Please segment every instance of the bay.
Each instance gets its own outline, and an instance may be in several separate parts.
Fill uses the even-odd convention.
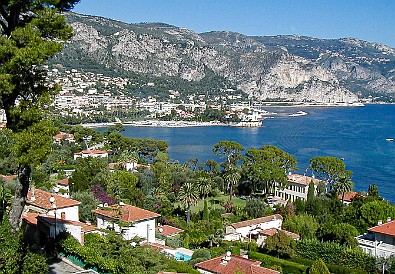
[[[199,159],[199,163],[203,163],[209,159],[217,159],[212,152],[213,145],[222,140],[233,140],[243,145],[247,150],[252,147],[260,147],[264,145],[275,145],[295,156],[298,162],[298,173],[312,175],[307,169],[310,159],[317,156],[333,156],[344,159],[347,169],[352,170],[356,191],[367,191],[369,184],[377,184],[381,195],[393,203],[395,202],[395,142],[388,142],[386,138],[395,138],[395,105],[368,105],[364,107],[331,108],[291,108],[264,108],[269,111],[279,113],[272,119],[265,119],[263,127],[255,128],[239,128],[222,126],[175,128],[149,127],[136,127],[126,126],[124,136],[139,138],[151,138],[168,141],[169,147],[169,155],[172,160],[177,160],[182,163],[189,159]],[[308,112],[306,116],[290,117],[287,115],[301,110]]]

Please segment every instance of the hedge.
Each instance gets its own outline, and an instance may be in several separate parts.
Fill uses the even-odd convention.
[[[265,254],[250,251],[248,254],[249,258],[255,260],[262,262],[262,266],[265,267],[269,268],[273,268],[273,266],[280,266],[283,272],[284,273],[288,273],[301,274],[305,273],[308,268],[308,266],[294,262],[281,259]]]

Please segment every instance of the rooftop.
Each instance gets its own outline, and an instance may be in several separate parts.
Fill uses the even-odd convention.
[[[90,154],[88,155],[97,154],[104,154],[108,153],[107,151],[103,150],[83,150],[81,151],[73,154],[77,155],[82,154],[80,155],[85,154]]]
[[[49,192],[38,189],[34,189],[34,197],[32,191],[29,191],[27,196],[26,203],[27,205],[31,205],[48,210],[51,210],[55,207],[50,203],[50,198],[51,196],[55,198],[55,202],[56,208],[63,208],[77,206],[81,204],[80,202],[54,194]]]
[[[278,219],[283,220],[282,216],[278,214],[274,214],[274,215],[258,218],[250,220],[243,221],[235,223],[229,224],[236,229],[238,228],[245,227],[253,225],[255,225],[271,221],[276,220]]]
[[[126,222],[133,222],[138,221],[155,218],[161,215],[153,212],[137,207],[125,204],[126,205],[121,205],[117,204],[103,208],[99,208],[91,212],[110,218],[120,220]]]
[[[292,174],[288,175],[288,181],[293,183],[307,186],[309,185],[312,180],[316,186],[317,185],[318,185],[320,181],[320,180],[313,177],[308,176],[304,175],[296,174]]]
[[[383,234],[395,237],[395,220],[393,220],[388,222],[387,222],[377,226],[373,227],[367,230],[371,232]]]
[[[224,255],[206,261],[195,264],[196,267],[213,273],[224,274],[234,274],[238,273],[249,274],[277,274],[281,272],[266,268],[260,266],[261,262],[245,258],[240,256],[234,255],[227,257]]]
[[[266,229],[262,230],[259,232],[261,235],[272,236],[276,234],[281,231],[282,232],[296,240],[298,240],[300,239],[300,235],[296,234],[286,230],[282,230],[275,228],[268,228],[270,229]]]
[[[359,195],[362,195],[357,192],[352,191],[352,192],[345,193],[344,197],[344,201],[351,202],[352,199]],[[342,197],[342,194],[340,194],[339,193],[338,197],[341,201]]]
[[[165,237],[171,236],[184,232],[184,230],[171,226],[167,225],[161,225],[163,226],[158,226],[157,229],[160,234]]]
[[[68,178],[64,178],[66,179],[58,180],[57,184],[58,182],[58,185],[67,186],[69,185],[69,179]]]

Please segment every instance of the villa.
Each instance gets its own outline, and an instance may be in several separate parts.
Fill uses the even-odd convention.
[[[392,219],[388,217],[387,222],[383,223],[379,221],[377,226],[368,229],[368,233],[356,237],[360,247],[364,252],[375,257],[379,257],[388,258],[395,255],[395,220],[390,220]]]
[[[27,232],[36,243],[42,244],[49,238],[53,238],[65,230],[82,244],[84,243],[84,238],[87,233],[97,232],[97,227],[79,221],[79,208],[80,202],[52,193],[48,192],[32,187],[28,194],[25,207],[22,215],[22,219],[26,227]]]
[[[142,238],[151,243],[155,243],[155,228],[156,218],[160,216],[159,214],[137,207],[125,204],[121,202],[118,204],[104,207],[91,211],[96,214],[97,220],[97,227],[100,229],[109,229],[120,233],[125,240],[131,240],[136,237]]]
[[[83,150],[83,151],[75,153],[74,154],[74,160],[78,159],[79,158],[86,158],[90,157],[95,158],[108,158],[108,152],[103,150]]]
[[[314,182],[315,193],[316,195],[317,187],[321,181],[315,178],[304,175],[296,174],[288,174],[288,185],[283,189],[276,185],[275,190],[274,197],[279,198],[283,200],[293,202],[297,199],[304,201],[308,200],[307,199],[308,190],[310,182]]]
[[[246,240],[257,239],[258,236],[261,230],[268,229],[272,228],[281,229],[283,218],[280,214],[274,214],[274,215],[248,220],[235,223],[226,226],[224,239],[228,241],[233,241]]]

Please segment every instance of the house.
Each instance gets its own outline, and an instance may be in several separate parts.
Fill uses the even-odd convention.
[[[24,210],[25,214],[31,212],[40,214],[48,216],[55,216],[55,213],[57,219],[67,220],[74,221],[79,221],[79,208],[80,202],[55,194],[32,187],[27,196],[26,203]]]
[[[166,237],[171,237],[181,233],[185,231],[184,230],[168,225],[162,225],[158,224],[157,230],[160,234],[161,236]]]
[[[226,226],[224,239],[228,241],[249,240],[253,238],[256,239],[260,231],[266,229],[272,228],[281,229],[283,219],[281,215],[277,214],[273,215],[234,223]]]
[[[261,246],[265,244],[267,237],[272,236],[273,236],[281,231],[282,232],[284,233],[295,240],[299,240],[300,239],[300,235],[287,231],[282,229],[274,228],[271,228],[267,229],[260,230],[257,238],[257,242],[258,246]]]
[[[303,200],[303,201],[307,200],[308,189],[310,182],[314,182],[315,192],[316,195],[317,187],[321,181],[317,179],[305,175],[295,174],[288,174],[288,185],[283,189],[276,184],[275,189],[274,197],[279,198],[283,200],[293,202],[297,199]]]
[[[379,221],[377,226],[368,229],[368,233],[356,237],[360,248],[366,253],[375,257],[381,257],[388,258],[395,255],[395,220],[391,220],[391,218],[387,218],[387,222],[383,223]]]
[[[155,242],[155,219],[160,216],[159,214],[137,207],[125,204],[121,202],[121,203],[93,210],[92,212],[96,214],[97,220],[97,227],[100,229],[110,229],[120,233],[125,240],[130,240],[135,237],[144,238],[148,242]]]
[[[27,226],[26,230],[37,243],[42,244],[49,238],[53,238],[61,232],[66,231],[79,241],[83,245],[85,234],[89,233],[96,232],[97,228],[91,225],[83,223],[79,221],[79,208],[80,202],[55,194],[32,187],[28,193],[25,207],[22,215],[22,219]]]
[[[248,274],[279,274],[280,272],[271,269],[265,268],[260,266],[261,262],[254,260],[235,255],[231,255],[228,251],[227,254],[205,261],[195,264],[196,269],[201,273],[207,274],[211,273],[220,274],[235,274],[239,273]]]
[[[74,135],[72,134],[67,133],[63,132],[59,132],[61,133],[55,135],[55,137],[54,135],[55,143],[59,143],[63,140],[73,143],[75,142],[74,137]]]
[[[344,195],[340,194],[339,193],[338,198],[341,200],[342,202],[343,199],[343,203],[344,204],[347,206],[353,201],[351,200],[358,196],[364,196],[362,195],[357,192],[351,191],[352,192],[345,193],[344,196],[344,201],[343,198],[343,196]]]
[[[169,238],[177,235],[183,232],[184,232],[184,230],[171,226],[158,224],[157,228],[156,229],[157,233],[159,233],[163,238],[162,238],[156,239],[156,242],[161,244],[165,244],[166,240],[164,238]]]
[[[103,150],[83,150],[83,151],[75,153],[74,154],[74,160],[78,159],[79,158],[86,158],[90,157],[97,158],[108,158],[108,152]]]
[[[57,185],[54,188],[54,192],[59,195],[66,198],[69,198],[70,196],[69,179],[67,178],[60,180],[57,181]]]

